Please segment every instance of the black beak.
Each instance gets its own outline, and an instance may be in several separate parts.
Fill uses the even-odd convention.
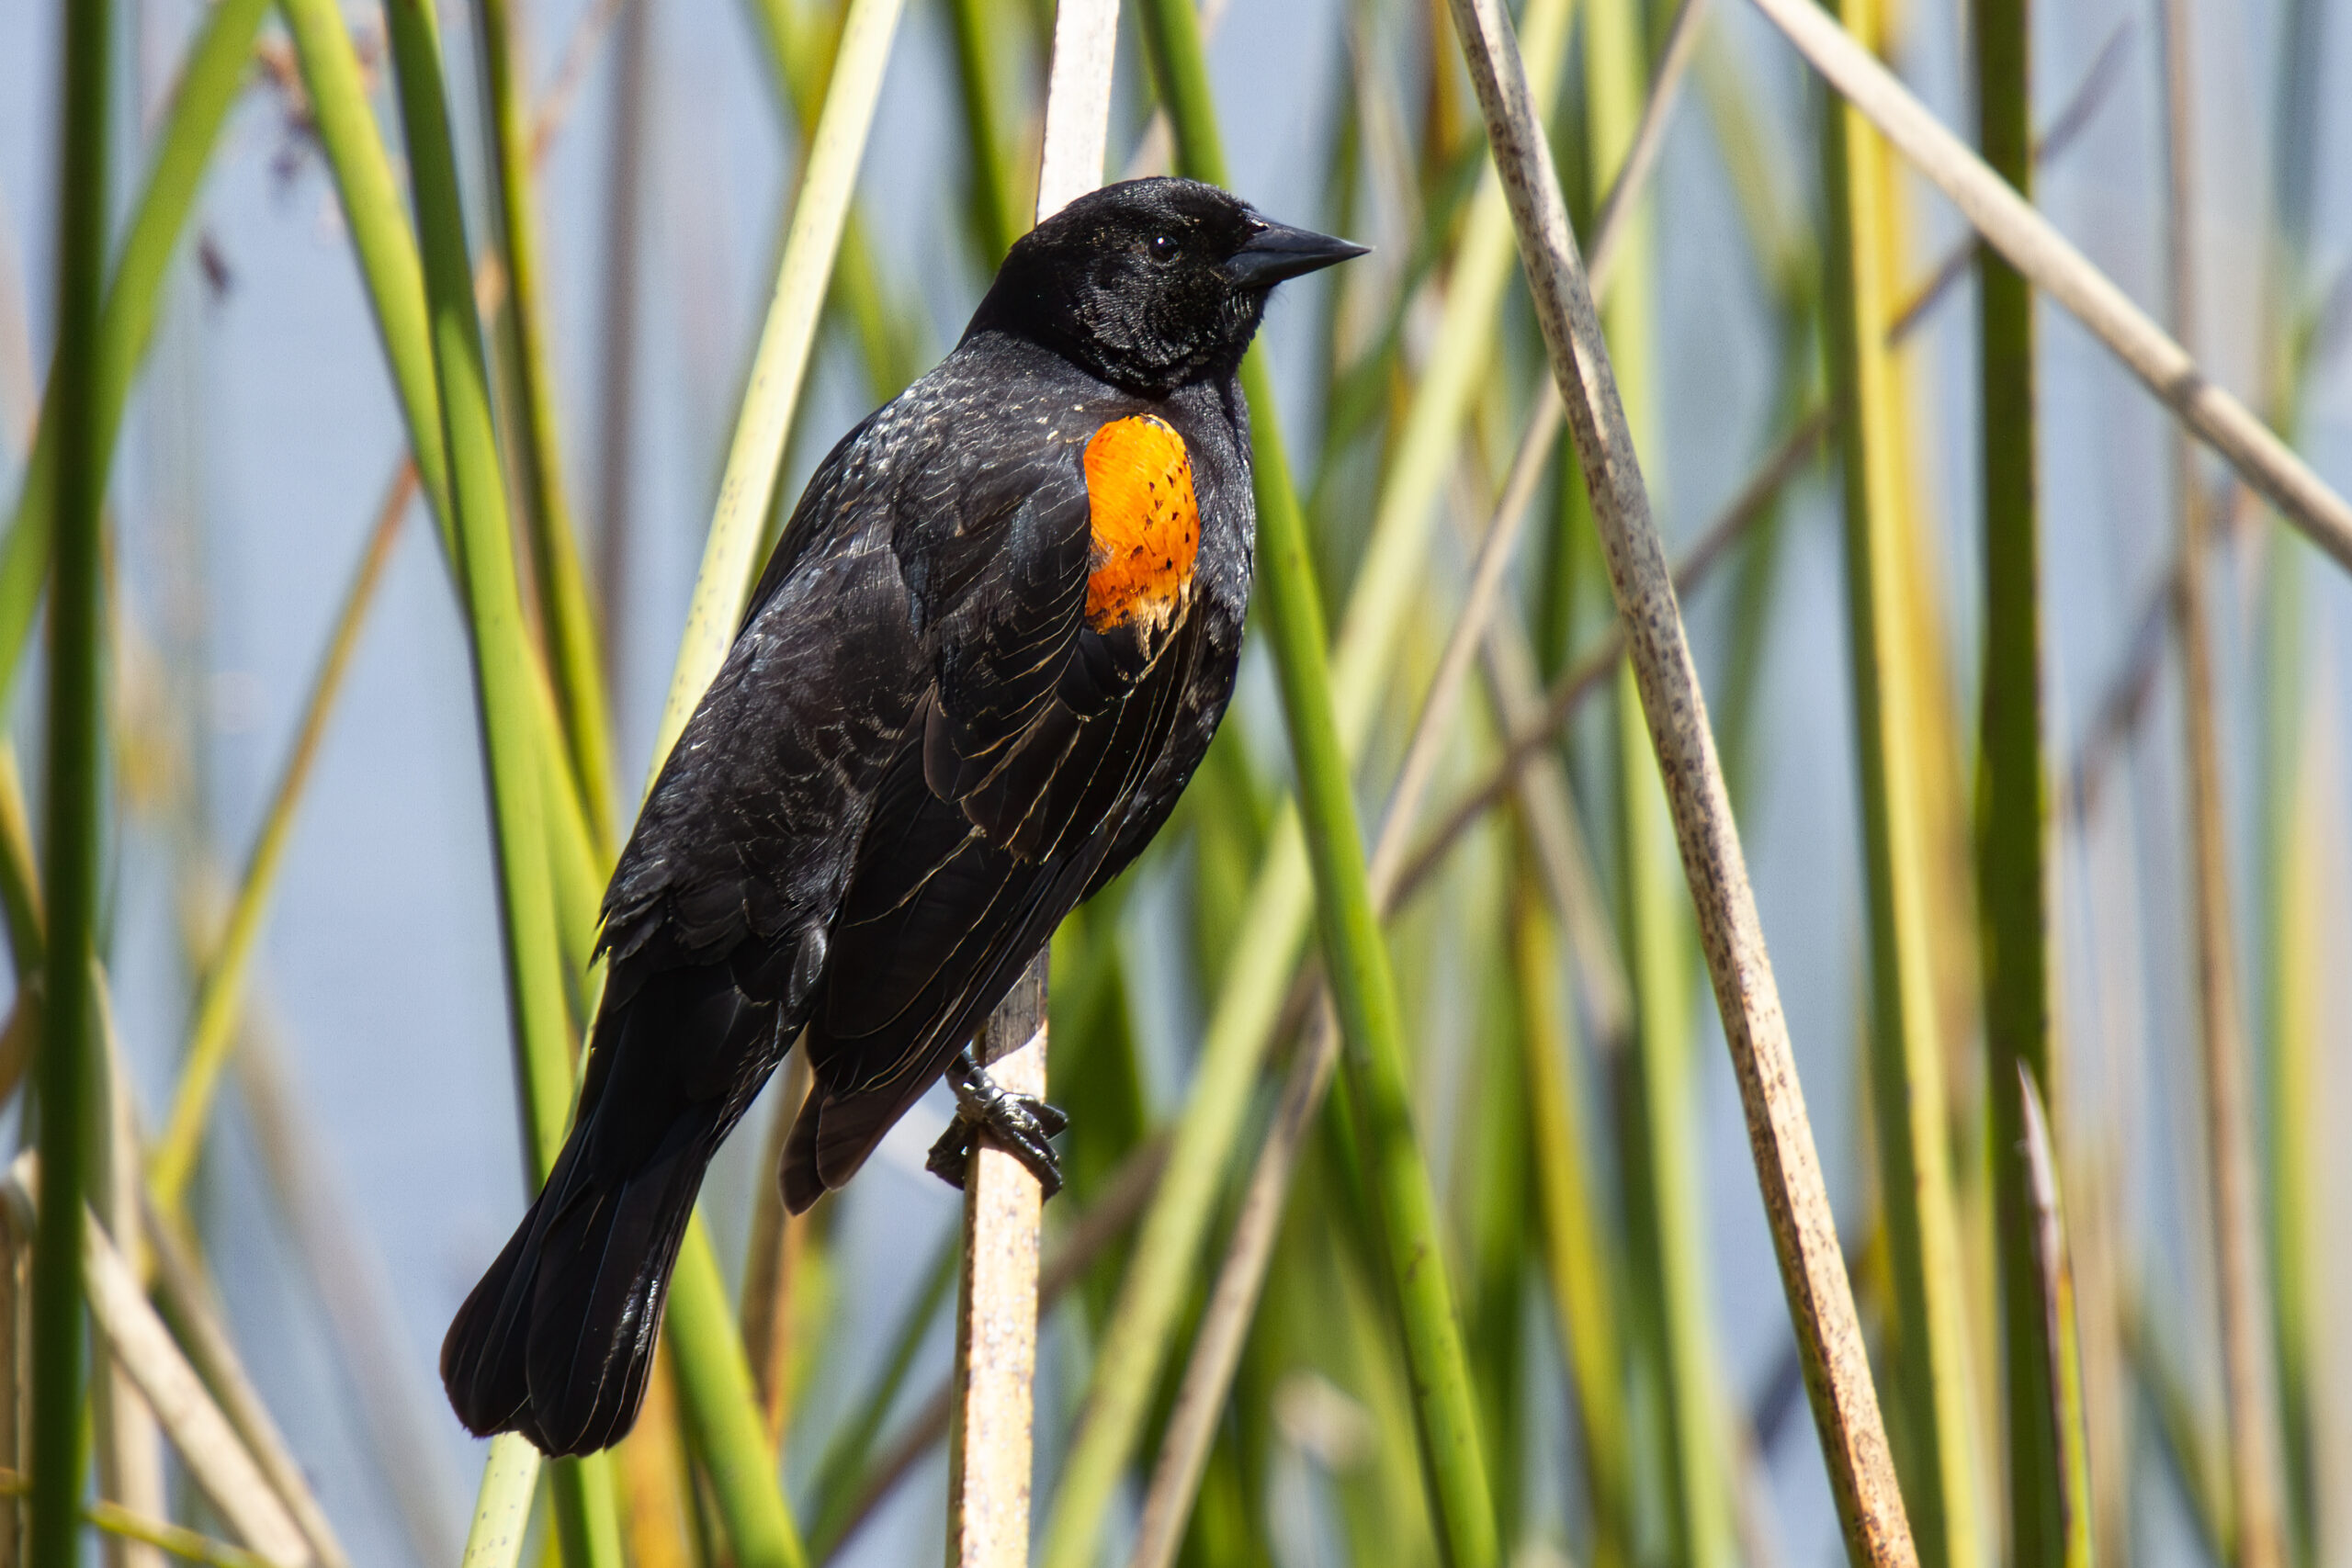
[[[1368,253],[1368,247],[1306,230],[1259,219],[1259,226],[1240,248],[1220,269],[1230,280],[1245,288],[1268,288],[1279,283]]]

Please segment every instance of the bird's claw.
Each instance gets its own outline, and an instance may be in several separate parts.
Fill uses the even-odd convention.
[[[982,1130],[994,1134],[999,1143],[1037,1179],[1045,1198],[1054,1197],[1064,1184],[1058,1160],[1049,1140],[1068,1128],[1069,1119],[1061,1110],[1035,1097],[1009,1091],[995,1084],[968,1048],[952,1064],[946,1077],[957,1099],[956,1115],[928,1153],[926,1168],[960,1190]]]

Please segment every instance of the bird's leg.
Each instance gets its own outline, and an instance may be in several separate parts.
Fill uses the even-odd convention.
[[[947,1070],[946,1077],[957,1100],[956,1115],[929,1152],[926,1168],[952,1185],[962,1189],[969,1159],[983,1129],[994,1134],[1004,1147],[1035,1176],[1046,1199],[1055,1195],[1063,1184],[1058,1159],[1048,1140],[1068,1127],[1067,1114],[1036,1097],[1006,1091],[989,1077],[970,1047],[966,1048]]]

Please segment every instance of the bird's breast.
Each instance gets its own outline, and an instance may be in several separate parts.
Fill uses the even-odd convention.
[[[1136,622],[1144,632],[1161,632],[1178,621],[1190,598],[1202,526],[1189,455],[1182,436],[1166,422],[1145,413],[1107,423],[1089,440],[1084,457],[1091,515],[1092,548],[1086,609],[1087,622],[1099,633]]]

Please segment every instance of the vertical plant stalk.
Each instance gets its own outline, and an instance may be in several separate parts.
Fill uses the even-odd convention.
[[[949,0],[971,186],[971,215],[985,263],[992,268],[1024,231],[1012,176],[1012,161],[1001,131],[996,73],[999,41],[1004,30],[985,0]],[[1086,190],[1102,183],[1098,170]]]
[[[2042,750],[2038,434],[2033,292],[2026,278],[1988,247],[1978,247],[1985,626],[1981,688],[1979,899],[1999,1319],[2004,1348],[2009,1532],[2016,1561],[2028,1568],[2063,1562],[2067,1546],[2051,1422],[2049,1309],[2034,1245],[2021,1097],[2010,1089],[2025,1076],[2060,1098],[2051,1043],[2050,887],[2047,767]],[[1986,0],[1978,12],[1976,71],[1982,150],[1990,167],[2026,198],[2032,193],[2030,0]]]
[[[142,1258],[149,1250],[142,1202],[142,1173],[134,1101],[102,967],[92,985],[97,1009],[103,1122],[99,1150],[93,1168],[92,1211],[119,1250]],[[139,1383],[114,1357],[93,1355],[91,1399],[97,1491],[135,1512],[159,1517],[168,1514],[162,1431]],[[164,1568],[162,1556],[151,1544],[122,1540],[108,1543],[105,1558],[110,1568]]]
[[[2038,1340],[2048,1360],[2044,1380],[2051,1396],[2038,1415],[2051,1429],[2045,1442],[2055,1460],[2053,1478],[2062,1547],[2052,1561],[2067,1568],[2091,1568],[2093,1509],[2082,1357],[2075,1293],[2057,1163],[2047,1114],[2030,1064],[2016,1065],[2023,1142],[2018,1154],[2027,1172],[2029,1235],[2037,1263],[2047,1322]]]
[[[1509,22],[1498,0],[1451,0],[1451,8],[1509,196],[1537,313],[1578,451],[1672,815],[1734,1064],[1832,1489],[1854,1560],[1889,1566],[1917,1562],[1782,1013],[1679,608],[1541,122],[1535,114]]]
[[[1240,378],[1250,408],[1258,509],[1258,585],[1291,743],[1326,964],[1344,1045],[1340,1063],[1351,1099],[1368,1190],[1395,1294],[1423,1465],[1442,1558],[1453,1568],[1489,1568],[1498,1558],[1497,1527],[1468,1370],[1443,1258],[1435,1199],[1412,1127],[1398,1002],[1366,870],[1329,659],[1320,600],[1261,349],[1246,359]],[[1148,0],[1147,19],[1163,101],[1170,107],[1181,169],[1211,184],[1228,185],[1195,13],[1187,0]],[[1082,1554],[1087,1542],[1049,1542],[1048,1563]]]
[[[481,0],[476,7],[507,283],[507,310],[521,417],[514,444],[514,467],[532,559],[538,618],[570,758],[593,829],[600,843],[608,842],[616,815],[610,717],[597,637],[579,556],[556,403],[556,377],[547,333],[545,289],[535,197],[534,123],[519,56],[523,45],[514,0]]]
[[[526,1178],[535,1188],[553,1165],[569,1120],[575,1055],[544,809],[558,739],[541,722],[535,651],[529,644],[519,593],[504,479],[496,438],[435,20],[421,0],[395,0],[385,10],[416,208],[431,354],[447,469],[449,510],[466,610],[497,860],[503,953],[524,1118]],[[608,1457],[599,1456],[561,1465],[555,1472],[558,1523],[569,1558],[584,1568],[617,1568],[620,1549]]]
[[[1099,1349],[1085,1404],[1046,1528],[1043,1559],[1049,1568],[1080,1568],[1090,1562],[1121,1475],[1133,1454],[1202,1243],[1313,912],[1313,882],[1295,806],[1276,811],[1231,944],[1232,955],[1207,1023],[1186,1107],[1173,1135],[1167,1171],[1145,1220]],[[1509,276],[1508,209],[1473,197],[1435,341],[1444,347],[1417,383],[1385,475],[1364,556],[1350,589],[1331,663],[1338,733],[1351,759],[1362,750],[1417,587],[1439,486],[1452,465],[1471,396],[1490,361],[1496,318]],[[1139,19],[1180,149],[1211,146],[1216,114],[1207,86],[1198,15],[1169,0],[1146,0]],[[1555,82],[1567,42],[1569,6],[1561,0],[1542,0],[1530,10],[1540,74]],[[1262,443],[1272,407],[1253,394],[1253,440]],[[1205,178],[1222,157],[1184,166]]]
[[[952,1568],[1023,1568],[1029,1548],[1042,1191],[1036,1179],[1012,1156],[984,1139],[974,1150],[965,1176],[962,1261],[958,1285],[954,1396],[948,1442],[948,1562]],[[1047,956],[1041,952],[990,1017],[981,1043],[993,1078],[1006,1091],[1042,1098],[1046,1086]]]
[[[1623,1339],[1614,1283],[1623,1266],[1606,1227],[1592,1176],[1590,1118],[1585,1092],[1575,1081],[1570,999],[1560,981],[1560,934],[1555,916],[1536,897],[1528,876],[1515,896],[1515,954],[1521,993],[1521,1047],[1534,1140],[1538,1193],[1544,1233],[1543,1256],[1564,1363],[1571,1369],[1577,1391],[1580,1455],[1594,1528],[1595,1568],[1623,1568],[1634,1561],[1634,1499],[1624,1393]]]
[[[627,658],[632,497],[637,464],[635,413],[638,376],[638,325],[646,106],[651,65],[651,0],[624,0],[616,43],[615,104],[608,155],[602,310],[603,344],[600,374],[598,505],[601,511],[597,571],[607,687],[616,689]]]
[[[44,903],[48,919],[37,1077],[40,1095],[39,1143],[43,1168],[33,1283],[31,1522],[28,1558],[34,1568],[74,1568],[82,1485],[85,1346],[83,1224],[99,1114],[95,960],[102,829],[104,695],[100,673],[102,518],[107,464],[101,298],[106,271],[111,20],[110,0],[65,0],[61,37],[62,85],[57,124],[56,356],[52,380],[58,456],[50,547],[52,576],[46,746]]]
[[[2264,1245],[2249,1051],[2235,946],[2221,753],[2218,679],[2214,665],[2211,575],[2216,544],[2190,442],[2176,432],[2172,463],[2181,544],[2176,603],[2185,721],[2198,1019],[2203,1078],[2233,1527],[2233,1560],[2238,1568],[2283,1568],[2285,1554],[2273,1334]],[[2164,34],[2166,98],[2168,300],[2174,337],[2186,345],[2196,336],[2196,191],[2193,148],[2192,28],[2186,0],[2165,0]]]
[[[1340,1054],[1336,1019],[1327,989],[1295,1053],[1246,1190],[1166,1427],[1144,1504],[1130,1568],[1166,1568],[1176,1560],[1207,1463],[1212,1441],[1259,1303],[1299,1157],[1321,1109]],[[1384,919],[1390,914],[1408,834],[1431,780],[1483,634],[1500,602],[1506,570],[1560,424],[1561,410],[1547,388],[1540,396],[1474,568],[1472,581],[1413,728],[1371,860],[1367,885]]]
[[[1021,1568],[1029,1559],[1034,1402],[1043,1193],[1036,1178],[1018,1159],[985,1136],[976,1143],[965,1178],[963,1262],[959,1280],[955,1391],[949,1444],[948,1559],[951,1568]],[[1118,0],[1064,0],[1057,6],[1037,197],[1039,221],[1102,184],[1117,35]],[[1048,948],[1040,951],[986,1026],[984,1043],[994,1079],[1009,1092],[1042,1098],[1046,1090]],[[974,146],[974,157],[995,158],[993,145],[984,141]]]
[[[786,1214],[779,1183],[763,1179],[754,1197],[745,1259],[740,1316],[746,1353],[759,1397],[770,1447],[780,1454],[790,1404],[794,1300],[800,1253],[807,1240],[808,1217]],[[805,1100],[811,1076],[805,1054],[795,1054],[784,1064],[781,1089],[757,1169],[763,1172],[780,1170],[790,1127]]]
[[[1892,311],[1885,148],[1860,116],[1833,97],[1824,115],[1825,184],[1830,217],[1824,308],[1833,400],[1839,405],[1849,653],[1869,919],[1871,1004],[1869,1066],[1876,1113],[1880,1186],[1894,1278],[1894,1350],[1908,1449],[1905,1497],[1926,1568],[1982,1568],[1984,1558],[1959,1227],[1949,1169],[1945,1077],[1931,920],[1929,757],[1921,742],[1928,716],[1919,711],[1932,680],[1916,660],[1914,587],[1905,538],[1917,525],[1904,495],[1903,406],[1883,325]],[[1874,0],[1841,0],[1839,14],[1857,36],[1873,39],[1883,28]],[[2030,397],[2007,423],[2031,424]],[[2021,1354],[2039,1340],[2012,1341]]]

